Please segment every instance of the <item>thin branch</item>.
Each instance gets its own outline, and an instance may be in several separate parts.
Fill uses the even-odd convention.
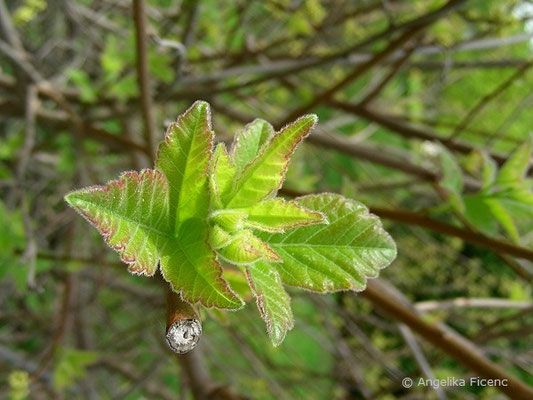
[[[137,76],[140,92],[140,104],[144,122],[144,128],[145,139],[149,151],[148,156],[152,164],[153,162],[156,149],[155,125],[152,113],[152,99],[150,86],[146,32],[146,25],[145,4],[145,0],[133,0],[133,11],[135,23],[136,50],[137,60],[136,66],[137,68]]]
[[[278,127],[283,126],[292,121],[301,115],[307,113],[318,105],[328,100],[333,96],[341,89],[361,76],[371,68],[378,64],[422,31],[429,23],[417,26],[403,33],[401,36],[389,43],[389,45],[366,62],[358,66],[349,74],[329,88],[319,93],[308,103],[292,111],[284,117],[282,121],[276,124]]]
[[[524,75],[533,63],[531,62],[527,62],[515,71],[509,78],[505,80],[493,90],[481,98],[469,112],[464,117],[458,125],[450,137],[445,140],[452,141],[462,133],[469,125],[472,121],[488,104],[492,100],[498,96],[511,86],[515,81]]]
[[[398,326],[401,333],[412,353],[421,371],[426,378],[432,380],[436,378],[421,348],[409,327],[402,323],[401,322]],[[435,391],[439,399],[443,400],[447,398],[441,386],[431,386]]]
[[[502,368],[488,359],[476,345],[443,324],[430,324],[414,311],[414,307],[403,297],[398,297],[398,290],[391,290],[391,286],[378,279],[368,280],[366,289],[361,295],[383,310],[386,314],[403,323],[425,339],[468,368],[482,377],[490,379],[497,379],[507,383],[507,386],[496,386],[495,388],[515,399],[526,399],[533,398],[533,389],[520,380],[509,374]]]
[[[347,112],[376,123],[406,138],[414,138],[431,141],[437,141],[441,143],[449,149],[455,151],[465,154],[469,154],[476,149],[475,146],[455,140],[451,141],[426,129],[422,129],[415,127],[407,122],[381,112],[350,103],[331,100],[328,104]],[[507,161],[507,156],[497,153],[492,152],[489,154],[500,166]]]
[[[421,214],[404,210],[397,210],[378,207],[370,207],[371,212],[383,218],[405,223],[411,225],[420,226],[439,233],[460,238],[467,242],[498,252],[533,261],[533,250],[525,247],[520,246],[501,240],[492,238],[479,233],[460,228],[428,217]],[[533,276],[527,276],[523,277],[529,281],[533,280]]]
[[[368,92],[365,96],[360,102],[361,106],[366,106],[372,102],[384,89],[391,80],[393,79],[408,60],[415,50],[419,41],[415,41],[412,45],[407,48],[402,56],[392,64],[390,70],[376,86],[372,90]]]
[[[525,301],[515,301],[506,299],[494,298],[461,298],[463,297],[449,300],[438,300],[422,301],[415,304],[416,309],[424,312],[438,310],[447,310],[457,308],[502,308],[523,309],[527,309],[533,307],[533,303]]]

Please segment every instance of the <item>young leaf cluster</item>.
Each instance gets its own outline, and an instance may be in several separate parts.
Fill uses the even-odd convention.
[[[157,154],[155,169],[123,173],[120,178],[105,185],[78,190],[67,195],[65,200],[100,231],[107,243],[117,251],[132,273],[152,276],[159,267],[163,277],[186,301],[220,309],[239,309],[244,303],[222,274],[223,270],[244,272],[273,343],[278,346],[294,323],[285,284],[321,293],[342,290],[363,290],[368,277],[374,277],[396,257],[396,246],[377,219],[362,204],[335,194],[320,194],[289,200],[276,197],[285,177],[291,155],[317,122],[316,115],[305,115],[277,132],[265,120],[256,119],[237,134],[229,150],[221,143],[214,147],[214,134],[211,128],[209,104],[198,101],[169,127]]]
[[[463,195],[463,182],[461,170],[452,155],[446,149],[441,149],[441,162],[443,173],[441,184],[448,192],[450,205],[464,216],[468,222],[482,231],[491,234],[496,234],[500,225],[516,244],[521,239],[517,226],[519,220],[527,221],[533,219],[533,193],[531,189],[531,182],[526,176],[532,151],[532,139],[530,138],[512,154],[499,170],[496,164],[485,152],[480,152],[481,168],[480,174],[481,188],[477,193]]]

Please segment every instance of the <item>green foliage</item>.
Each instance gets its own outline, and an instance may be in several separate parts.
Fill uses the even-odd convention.
[[[13,14],[13,23],[20,25],[24,25],[30,22],[37,17],[37,15],[43,11],[47,8],[47,2],[44,0],[25,0],[22,5],[17,8]]]
[[[30,378],[28,372],[24,371],[15,370],[10,373],[8,377],[9,393],[9,400],[23,400],[27,398],[30,393],[29,389],[30,383]]]
[[[531,138],[512,154],[502,167],[498,170],[495,162],[485,153],[481,152],[481,176],[482,188],[477,194],[462,195],[463,188],[462,173],[453,156],[446,149],[441,149],[442,178],[440,184],[448,191],[450,204],[454,209],[463,214],[469,223],[488,234],[495,234],[499,224],[513,241],[519,243],[520,235],[517,225],[517,220],[533,218],[533,196],[530,185],[526,179],[526,175],[532,151],[532,140]]]
[[[198,101],[169,128],[158,152],[154,170],[124,173],[118,180],[109,182],[106,186],[83,189],[68,194],[64,199],[98,229],[108,244],[117,251],[132,273],[152,276],[160,265],[162,276],[187,301],[221,309],[239,309],[243,302],[225,279],[235,274],[223,272],[220,261],[243,269],[273,343],[279,345],[293,324],[290,299],[282,283],[323,293],[340,290],[363,290],[367,277],[376,277],[380,269],[388,265],[396,256],[395,244],[376,218],[361,204],[338,195],[326,194],[306,197],[290,201],[275,197],[285,177],[290,157],[299,143],[309,134],[318,119],[313,115],[304,116],[275,133],[271,125],[262,120],[255,120],[236,136],[230,154],[222,143],[213,152],[214,135],[212,131],[208,103]],[[239,286],[239,280],[231,279]]]
[[[25,238],[22,217],[20,211],[12,211],[8,210],[4,203],[0,200],[0,221],[2,221],[2,228],[0,231],[0,278],[7,276],[11,277],[14,281],[17,289],[22,290],[26,289],[26,271],[18,260],[19,257],[15,254],[16,250],[24,246]]]
[[[59,358],[55,365],[53,373],[53,384],[56,389],[60,391],[69,387],[78,379],[83,378],[87,372],[87,367],[94,363],[97,359],[97,353],[74,349],[69,349],[65,348],[60,351]]]

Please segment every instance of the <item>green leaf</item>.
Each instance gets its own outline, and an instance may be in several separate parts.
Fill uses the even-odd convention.
[[[384,231],[378,218],[368,213],[368,209],[362,204],[335,194],[322,194],[303,197],[295,200],[300,206],[323,213],[329,220],[329,225],[314,225],[299,227],[286,234],[277,233],[273,234],[258,233],[258,236],[271,246],[283,258],[283,263],[275,265],[284,283],[318,292],[326,292],[342,290],[364,290],[367,277],[376,277],[381,269],[390,264],[396,258],[396,246],[390,236]]]
[[[519,234],[511,215],[502,204],[501,202],[494,199],[486,199],[485,203],[490,209],[492,214],[499,222],[507,232],[511,238],[515,243],[519,243]]]
[[[440,186],[446,189],[449,201],[454,208],[460,211],[464,211],[464,206],[462,198],[463,182],[462,172],[453,155],[445,147],[441,146],[439,156],[442,174],[440,182]]]
[[[155,170],[144,170],[139,174],[135,172],[127,172],[122,174],[119,180],[111,181],[105,186],[96,186],[69,193],[65,198],[69,204],[99,230],[108,244],[113,248],[118,251],[122,260],[129,265],[128,269],[133,273],[151,276],[155,273],[161,254],[161,249],[170,241],[175,240],[172,229],[168,222],[168,185],[162,174]]]
[[[482,188],[485,189],[489,188],[494,182],[496,178],[497,170],[497,166],[495,162],[486,152],[482,152],[483,165],[482,170]]]
[[[265,243],[258,239],[250,230],[241,230],[233,236],[231,242],[226,246],[218,250],[218,253],[223,260],[235,265],[247,265],[263,259],[275,262],[280,262],[282,261],[278,254]]]
[[[235,292],[239,294],[239,296],[247,301],[251,299],[251,293],[247,278],[241,270],[237,270],[230,267],[224,269],[223,276],[227,281]]]
[[[179,228],[179,225],[189,218],[204,218],[208,216],[209,206],[208,169],[212,150],[214,135],[211,129],[210,112],[209,105],[202,101],[197,101],[182,115],[178,119],[177,123],[170,125],[167,131],[164,142],[160,145],[156,161],[156,168],[163,172],[169,183],[169,203],[176,206],[170,209],[170,219],[175,222],[176,232]]]
[[[254,121],[245,126],[245,128],[236,135],[234,139],[231,152],[233,160],[238,169],[242,171],[259,153],[265,143],[271,139],[275,132],[271,124],[261,119],[255,119]]]
[[[223,210],[219,210],[213,211],[210,215],[210,219],[224,229],[229,232],[234,232],[240,230],[244,228],[244,221],[249,215],[243,210],[239,209],[235,210],[229,209],[225,209]]]
[[[496,178],[495,184],[503,186],[515,186],[521,183],[527,171],[530,161],[533,139],[530,137],[524,144],[517,149],[505,163],[500,170]]]
[[[289,159],[297,146],[310,132],[316,123],[317,119],[316,115],[306,115],[289,125],[273,136],[271,140],[265,145],[255,159],[237,175],[226,206],[228,208],[242,208],[251,206],[262,200],[270,196],[274,196],[281,185],[288,167]]]
[[[71,386],[76,380],[84,377],[87,372],[87,367],[94,363],[97,358],[97,353],[74,349],[63,349],[60,353],[60,357],[56,364],[53,374],[53,385],[57,390],[61,390]]]
[[[93,187],[73,192],[66,196],[66,201],[100,231],[106,242],[120,254],[122,260],[128,264],[129,272],[150,276],[154,274],[159,263],[164,278],[171,283],[173,289],[191,303],[199,301],[207,307],[238,308],[242,305],[241,301],[231,290],[221,276],[221,268],[207,242],[208,228],[206,220],[197,218],[186,221],[176,235],[169,218],[168,185],[162,174],[156,170],[144,170],[139,174],[135,172],[126,172],[118,181],[112,181],[103,187]]]
[[[281,232],[299,226],[321,223],[327,223],[325,216],[319,212],[305,209],[293,201],[285,201],[284,199],[276,198],[261,202],[244,210],[248,216],[244,221],[244,226],[250,228],[257,229],[269,232]]]
[[[485,196],[482,194],[475,194],[464,197],[465,211],[464,216],[471,224],[485,232],[491,234],[496,234],[498,231],[498,227],[497,222],[494,218],[491,210],[485,201]]]
[[[206,219],[192,218],[187,220],[181,225],[178,237],[163,255],[161,262],[161,269],[164,279],[169,282],[176,292],[181,292],[182,297],[192,303],[198,302],[207,307],[235,309],[242,307],[243,302],[231,289],[228,284],[222,277],[222,268],[218,262],[215,254],[208,245],[208,229]]]
[[[224,143],[220,143],[216,148],[211,163],[211,167],[209,177],[209,182],[213,205],[217,209],[222,208],[223,202],[226,198],[231,187],[232,181],[235,176],[236,168],[233,162],[228,154]]]
[[[293,317],[290,305],[290,298],[284,289],[279,275],[275,266],[267,262],[260,261],[246,268],[246,271],[250,287],[257,300],[257,305],[261,315],[267,326],[267,331],[274,346],[279,346],[285,337],[287,332],[293,328]]]
[[[222,228],[218,225],[215,224],[210,231],[210,237],[209,242],[211,247],[216,250],[225,247],[229,245],[233,239],[230,233],[227,232]]]

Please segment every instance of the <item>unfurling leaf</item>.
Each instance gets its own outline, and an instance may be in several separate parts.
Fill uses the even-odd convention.
[[[316,123],[317,119],[316,115],[307,115],[287,126],[273,136],[261,149],[260,153],[242,171],[237,174],[233,187],[228,196],[228,200],[225,204],[226,208],[242,208],[252,206],[258,202],[263,200],[269,196],[274,196],[282,183],[289,163],[289,159],[296,147],[310,132]]]
[[[226,199],[236,172],[236,168],[233,162],[230,158],[228,154],[224,143],[220,143],[216,148],[211,165],[211,171],[209,181],[212,197],[213,206],[217,209],[222,208],[223,201]]]
[[[245,127],[242,131],[236,134],[233,144],[231,154],[237,168],[241,171],[259,154],[264,144],[271,139],[275,132],[273,127],[268,122],[261,119],[256,119]]]
[[[288,202],[282,199],[272,199],[258,203],[255,205],[244,209],[248,217],[243,222],[244,226],[269,232],[281,232],[299,226],[320,223],[327,223],[327,219],[320,212],[308,210],[299,205],[293,201]]]
[[[242,230],[234,235],[230,243],[226,246],[218,250],[220,256],[226,261],[235,265],[247,265],[263,259],[275,262],[280,262],[281,260],[278,254],[265,243],[253,235],[252,231],[246,230]]]
[[[191,217],[206,218],[209,212],[208,169],[211,157],[214,135],[211,128],[209,105],[204,102],[197,102],[179,118],[177,123],[171,124],[167,131],[164,142],[160,145],[156,162],[156,168],[163,172],[169,183],[169,203],[173,205],[170,209],[170,219],[175,221],[176,230],[182,222]]]

